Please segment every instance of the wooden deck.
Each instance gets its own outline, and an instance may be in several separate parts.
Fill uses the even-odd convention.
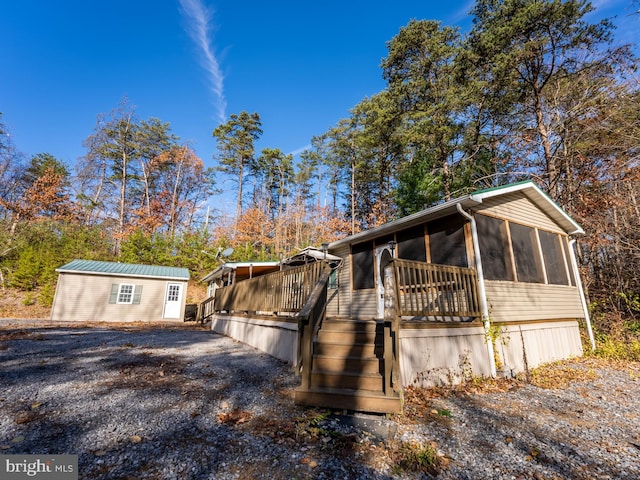
[[[215,313],[289,314],[296,318],[298,325],[298,362],[296,369],[301,379],[300,387],[295,391],[295,400],[298,404],[336,409],[388,413],[396,413],[402,410],[399,364],[399,333],[403,318],[471,319],[480,315],[477,288],[477,277],[474,270],[395,259],[390,262],[384,294],[389,300],[384,319],[364,321],[356,319],[326,318],[327,284],[331,270],[327,263],[319,262],[276,272],[218,289],[215,298],[208,299],[200,305],[198,317],[202,320]]]

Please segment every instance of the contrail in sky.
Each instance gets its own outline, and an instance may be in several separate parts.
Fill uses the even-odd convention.
[[[304,146],[294,150],[291,152],[289,152],[289,154],[294,156],[299,154],[305,151],[305,150],[309,150],[312,146],[311,144],[308,144]]]
[[[220,69],[219,63],[211,46],[211,31],[210,23],[213,12],[205,6],[201,0],[179,0],[182,9],[182,13],[186,21],[186,30],[198,48],[201,56],[201,62],[208,75],[211,89],[215,99],[215,105],[217,112],[217,119],[223,124],[226,120],[226,103],[223,85],[224,77]]]

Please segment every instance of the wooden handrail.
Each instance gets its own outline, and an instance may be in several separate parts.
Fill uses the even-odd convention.
[[[198,305],[198,311],[196,317],[196,321],[199,321],[201,323],[205,323],[208,318],[212,316],[215,312],[214,311],[214,306],[215,296],[210,296]]]
[[[327,296],[327,288],[328,282],[331,272],[330,266],[325,262],[316,262],[322,265],[319,277],[316,283],[306,301],[304,306],[296,316],[298,320],[298,358],[296,367],[296,371],[301,375],[301,388],[308,391],[311,381],[311,375],[313,356],[313,341],[316,336],[321,325],[326,312]]]

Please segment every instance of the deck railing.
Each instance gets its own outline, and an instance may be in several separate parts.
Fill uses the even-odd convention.
[[[239,282],[233,285],[216,289],[214,305],[210,308],[211,312],[264,312],[275,313],[280,312],[295,313],[301,311],[319,278],[324,265],[323,261],[286,269]]]
[[[322,323],[326,313],[327,297],[327,286],[331,270],[330,266],[325,262],[316,262],[320,266],[318,277],[309,296],[306,300],[303,309],[297,313],[298,325],[298,361],[296,366],[296,370],[301,376],[301,389],[308,390],[311,383],[311,373],[313,366],[314,342]]]
[[[392,259],[394,272],[396,293],[398,301],[397,309],[400,317],[425,317],[437,320],[468,319],[481,316],[480,308],[477,273],[474,269],[420,262],[401,259]]]

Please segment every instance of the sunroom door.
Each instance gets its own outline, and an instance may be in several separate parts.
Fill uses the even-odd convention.
[[[377,318],[384,318],[384,270],[389,263],[392,257],[392,250],[388,244],[377,246],[375,251],[376,257],[376,282],[377,304]]]

